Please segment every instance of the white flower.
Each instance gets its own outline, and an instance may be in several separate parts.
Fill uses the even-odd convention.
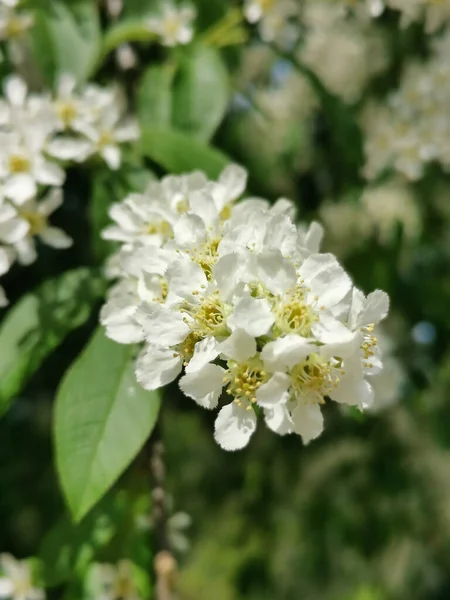
[[[393,168],[410,180],[419,180],[423,175],[428,163],[435,161],[440,163],[445,170],[450,169],[450,148],[447,132],[449,126],[448,105],[450,98],[450,72],[448,68],[447,59],[450,47],[450,36],[448,31],[432,43],[432,53],[427,63],[412,62],[405,68],[398,89],[393,92],[378,106],[370,106],[363,115],[363,126],[365,137],[365,146],[366,162],[364,173],[366,177],[371,179],[376,177],[387,168]]]
[[[5,180],[3,194],[19,206],[36,196],[39,184],[45,186],[61,186],[65,179],[65,173],[56,163],[47,160],[43,152],[46,136],[46,132],[41,129],[39,123],[28,129],[24,136],[16,132],[0,132],[0,177]]]
[[[162,302],[166,299],[167,283],[164,274],[167,268],[170,253],[166,253],[162,250],[144,246],[130,249],[123,248],[115,258],[122,278],[109,292],[107,301],[101,310],[100,321],[105,326],[108,337],[120,343],[136,343],[144,340],[144,333],[134,317],[137,308],[144,302]]]
[[[289,18],[298,14],[299,8],[295,1],[291,0],[246,0],[244,8],[245,16],[249,23],[258,23],[259,31],[263,41],[270,42],[283,37],[286,33],[286,26]]]
[[[17,12],[18,1],[4,1],[0,3],[0,40],[9,40],[14,41],[22,36],[33,24],[33,17],[27,13]]]
[[[107,564],[94,564],[91,570],[90,577],[93,587],[101,600],[140,600],[141,596],[138,590],[135,579],[134,566],[129,560],[120,560],[117,565]]]
[[[219,411],[215,426],[215,439],[226,450],[238,450],[247,444],[256,428],[260,411],[269,428],[281,435],[297,432],[306,443],[318,436],[324,427],[320,406],[327,400],[367,408],[373,400],[373,391],[365,377],[379,371],[382,365],[372,330],[385,315],[388,307],[387,295],[377,291],[367,297],[353,287],[350,279],[333,255],[318,252],[323,230],[318,224],[297,227],[291,220],[292,204],[283,198],[272,207],[262,198],[248,198],[233,204],[244,190],[245,172],[230,166],[215,183],[197,174],[168,178],[159,183],[152,183],[144,196],[133,196],[112,208],[111,215],[117,224],[105,232],[106,237],[122,242],[123,246],[110,263],[109,271],[119,279],[101,313],[101,319],[109,336],[122,343],[144,342],[136,367],[136,377],[144,388],[154,390],[171,382],[181,374],[180,385],[183,392],[203,408]],[[231,402],[220,408],[223,392],[229,395]]]
[[[18,561],[8,554],[2,554],[0,557],[0,598],[11,600],[44,600],[45,596],[44,591],[35,587],[33,581],[33,577],[30,565],[25,561]]]
[[[14,213],[11,219],[5,223],[5,231],[2,235],[2,225],[0,221],[0,233],[5,241],[10,243],[20,263],[26,265],[33,263],[37,257],[34,238],[38,237],[43,244],[59,249],[69,248],[73,243],[71,238],[61,229],[51,226],[48,221],[49,216],[62,205],[62,196],[61,189],[52,189],[44,199],[39,201],[32,199],[13,209]]]
[[[147,29],[160,37],[161,44],[168,46],[172,46],[188,44],[192,40],[194,32],[193,29],[193,21],[196,15],[195,11],[189,7],[177,7],[169,4],[165,4],[161,15],[157,17],[147,20]]]
[[[140,131],[136,120],[130,117],[124,119],[120,103],[117,98],[111,105],[107,107],[103,113],[95,123],[83,122],[77,123],[77,131],[85,136],[87,143],[86,154],[85,158],[81,155],[77,160],[82,160],[93,154],[99,154],[112,170],[116,170],[120,167],[121,161],[121,154],[120,145],[126,143],[139,139]]]

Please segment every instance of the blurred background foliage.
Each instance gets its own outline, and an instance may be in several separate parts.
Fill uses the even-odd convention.
[[[174,133],[206,142],[249,170],[251,192],[274,200],[285,195],[297,203],[300,220],[316,219],[326,224],[325,247],[334,251],[362,290],[381,288],[390,294],[393,312],[386,326],[394,359],[400,366],[402,376],[384,382],[391,405],[375,414],[355,415],[353,419],[330,407],[326,412],[326,430],[320,439],[303,448],[297,438],[278,438],[261,427],[247,450],[227,455],[216,446],[211,435],[212,418],[181,397],[175,385],[166,391],[162,420],[168,482],[174,512],[188,513],[191,526],[182,536],[177,530],[180,563],[179,598],[186,600],[314,600],[443,600],[450,597],[450,315],[450,179],[439,163],[428,164],[422,176],[414,180],[389,168],[369,182],[365,178],[363,110],[376,98],[382,101],[399,86],[403,72],[413,58],[431,56],[432,42],[421,21],[402,28],[396,11],[387,11],[373,23],[350,15],[336,20],[322,15],[327,44],[314,40],[320,25],[303,21],[298,48],[281,48],[261,41],[253,30],[246,42],[218,49],[200,45],[195,56],[177,48],[169,58],[159,46],[132,43],[133,65],[125,70],[112,51],[96,73],[98,81],[116,80],[123,83],[130,99],[139,99],[137,111],[145,127],[163,123]],[[133,521],[148,510],[140,465],[132,467],[84,523],[86,534],[70,530],[52,463],[51,409],[61,375],[79,353],[98,319],[94,309],[81,327],[69,335],[55,353],[47,357],[0,423],[0,548],[19,557],[38,554],[51,565],[69,544],[65,569],[82,568],[86,561],[118,559],[109,543],[113,537],[122,555],[141,547],[134,537],[118,535],[119,522],[128,534]],[[13,269],[3,281],[12,303],[47,278],[81,264],[98,270],[108,250],[98,238],[109,205],[177,164],[197,160],[180,141],[181,158],[160,146],[143,159],[130,153],[119,173],[101,172],[93,182],[89,172],[74,168],[68,175],[64,205],[56,219],[77,242],[64,254],[43,250],[33,267]],[[238,4],[223,0],[196,0],[198,36]],[[206,80],[194,102],[194,114],[187,115],[185,80],[196,67]],[[155,7],[149,0],[125,0],[122,23],[133,22]],[[106,5],[74,0],[57,6],[97,11],[100,29],[109,19]],[[44,16],[31,40],[46,47]],[[214,71],[224,89],[208,90],[208,70]],[[114,516],[114,535],[109,533],[101,511]],[[63,517],[63,535],[49,539]],[[54,66],[36,69],[30,71],[49,75]],[[41,67],[48,54],[32,54]],[[42,0],[39,11],[58,10]],[[66,593],[62,585],[52,592],[57,599]],[[75,586],[64,598],[81,597]],[[331,12],[331,0],[323,8]]]

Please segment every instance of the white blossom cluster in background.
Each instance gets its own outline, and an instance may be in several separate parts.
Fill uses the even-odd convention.
[[[136,575],[135,568],[132,562],[126,559],[119,561],[116,565],[108,564],[94,564],[91,566],[87,581],[88,588],[87,593],[89,598],[93,600],[139,600],[143,597],[139,592],[136,582]]]
[[[0,599],[11,600],[45,600],[45,594],[43,590],[36,586],[33,574],[33,570],[30,563],[26,561],[19,561],[9,554],[2,554],[0,557]]]
[[[0,41],[8,43],[9,58],[14,62],[19,61],[22,53],[20,40],[27,31],[33,24],[33,16],[29,13],[21,10],[22,0],[0,0]]]
[[[366,241],[372,236],[376,238],[379,244],[386,247],[394,241],[400,225],[404,242],[412,242],[420,236],[422,228],[422,219],[417,200],[411,187],[400,181],[392,180],[385,183],[365,188],[358,202],[341,201],[337,202],[325,202],[320,209],[320,217],[326,227],[328,247],[342,258],[358,249]]]
[[[303,39],[297,54],[299,60],[311,68],[318,76],[327,88],[348,103],[353,103],[359,100],[365,87],[372,77],[386,68],[388,60],[388,54],[385,40],[381,34],[370,22],[347,18],[341,7],[327,0],[309,0],[305,5],[302,18],[305,29]]]
[[[194,8],[190,6],[178,6],[168,3],[163,6],[160,14],[149,19],[146,24],[148,30],[157,35],[161,44],[170,47],[187,44],[193,39],[194,33],[194,28],[193,28],[196,12]]]
[[[383,103],[373,104],[367,108],[362,116],[362,123],[365,136],[365,148],[366,162],[364,173],[368,179],[373,179],[386,169],[393,168],[410,180],[417,180],[421,178],[428,163],[432,161],[439,162],[445,170],[450,170],[450,119],[448,108],[450,101],[450,65],[448,61],[450,50],[450,33],[434,41],[432,58],[427,62],[413,62],[405,70],[398,89],[389,95]]]
[[[256,428],[259,414],[263,417],[268,427],[279,434],[299,433],[307,443],[323,431],[321,407],[326,398],[363,409],[374,403],[370,377],[381,370],[382,364],[374,328],[387,314],[389,301],[385,292],[375,291],[367,297],[353,286],[351,280],[333,255],[318,252],[323,230],[315,222],[309,227],[296,227],[292,221],[293,205],[282,198],[271,208],[267,201],[257,198],[247,198],[235,203],[246,189],[246,171],[233,165],[226,168],[217,181],[208,181],[200,171],[181,176],[170,176],[151,184],[143,195],[133,194],[111,208],[110,215],[115,223],[104,232],[104,238],[121,242],[122,247],[109,263],[110,274],[118,278],[101,313],[101,320],[109,337],[121,343],[143,343],[144,347],[137,361],[136,376],[143,387],[152,390],[168,384],[184,372],[179,384],[182,391],[205,409],[217,409],[222,395],[226,399],[219,411],[215,425],[215,439],[226,450],[236,450],[245,446]]]
[[[294,28],[289,27],[289,20],[293,17],[299,16],[299,3],[294,0],[244,0],[244,14],[247,21],[251,24],[257,24],[259,35],[264,42],[270,42],[283,40],[294,41],[297,36],[297,33]]]
[[[75,81],[71,76],[65,75],[60,78],[56,93],[29,94],[25,82],[17,76],[7,78],[4,85],[4,96],[0,103],[0,275],[5,274],[16,260],[25,266],[36,260],[35,239],[55,248],[68,248],[73,242],[62,230],[51,226],[49,216],[62,204],[63,196],[61,188],[65,180],[65,169],[72,161],[80,163],[99,155],[111,169],[117,169],[121,162],[121,145],[139,138],[139,131],[135,120],[124,118],[124,105],[117,90],[88,84],[80,93],[76,90]],[[0,302],[3,306],[7,301],[2,292]]]

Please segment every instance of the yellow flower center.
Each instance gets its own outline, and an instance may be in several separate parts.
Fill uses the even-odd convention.
[[[325,401],[325,396],[329,395],[338,385],[340,380],[340,376],[345,373],[341,366],[343,362],[339,359],[334,359],[326,361],[316,353],[311,353],[304,361],[294,366],[290,373],[292,382],[292,388],[296,396],[301,398],[306,403],[312,403],[323,404]]]
[[[30,161],[22,155],[14,154],[9,157],[8,165],[10,173],[16,174],[19,173],[24,173],[30,171]]]
[[[58,115],[65,127],[69,127],[77,116],[78,112],[76,107],[74,103],[69,101],[60,101],[56,103],[56,111]]]
[[[7,22],[6,32],[8,38],[16,38],[21,36],[25,32],[28,27],[26,20],[18,16],[14,16]]]
[[[123,576],[117,579],[114,592],[117,600],[127,599],[133,594],[135,590],[133,582],[129,577]]]
[[[264,366],[261,360],[255,358],[243,363],[237,363],[233,361],[228,361],[228,373],[224,378],[224,383],[228,383],[226,390],[228,394],[234,397],[234,401],[240,407],[246,406],[247,410],[252,410],[251,404],[256,403],[256,393],[259,388],[267,379],[267,375],[264,370]]]
[[[110,145],[114,143],[114,136],[112,132],[107,130],[105,130],[101,132],[101,133],[97,143],[99,148]]]
[[[364,341],[361,346],[361,349],[363,352],[364,359],[363,366],[371,368],[373,367],[371,360],[375,355],[375,349],[379,340],[371,334],[374,330],[374,324],[370,324],[367,326],[360,329],[363,334]]]
[[[314,312],[314,307],[307,303],[305,291],[302,287],[298,286],[293,291],[288,290],[284,298],[274,298],[274,307],[276,315],[276,327],[280,333],[296,333],[304,337],[308,337],[311,333],[311,329],[314,323],[318,321],[318,315]]]
[[[162,24],[162,30],[165,37],[176,37],[181,27],[181,23],[178,15],[172,15],[165,18]]]
[[[157,221],[149,223],[145,229],[144,233],[151,235],[160,235],[168,239],[173,237],[173,232],[172,227],[168,221],[164,220],[160,220],[162,221]]]
[[[30,226],[29,235],[33,236],[38,234],[42,232],[47,226],[47,218],[36,211],[19,210],[20,216],[28,222]]]
[[[208,281],[211,281],[213,277],[213,270],[218,258],[218,247],[221,239],[215,238],[205,242],[198,247],[196,247],[188,251],[188,253],[193,261],[199,265],[203,270]]]

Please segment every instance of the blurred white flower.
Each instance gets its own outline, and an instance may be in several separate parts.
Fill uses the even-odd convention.
[[[30,127],[23,135],[16,131],[6,132],[0,132],[0,178],[4,180],[3,194],[12,201],[19,206],[37,195],[38,185],[47,186],[61,186],[65,179],[65,172],[56,162],[48,160],[43,152],[46,141],[46,133],[37,122],[34,127]]]
[[[61,189],[54,189],[42,200],[31,199],[12,210],[16,213],[8,221],[0,224],[0,234],[4,226],[3,240],[8,240],[20,263],[26,265],[33,263],[37,257],[34,238],[38,237],[43,244],[58,249],[65,249],[70,247],[74,241],[63,231],[49,224],[48,220],[51,214],[61,206],[63,197]]]
[[[378,342],[384,357],[383,369],[379,373],[375,374],[370,378],[370,382],[374,390],[374,402],[370,410],[373,412],[377,412],[389,407],[398,402],[401,397],[403,387],[406,380],[406,372],[401,362],[395,355],[395,344],[384,329],[381,327],[377,334]]]
[[[99,154],[111,170],[117,170],[121,164],[121,144],[139,140],[140,132],[139,127],[137,122],[134,118],[130,117],[124,119],[119,103],[115,103],[108,107],[103,114],[96,122],[92,124],[85,122],[78,124],[77,128],[78,132],[83,134],[87,143],[87,156]]]
[[[19,561],[7,553],[0,555],[0,598],[10,600],[44,600],[45,595],[43,590],[34,586],[33,577],[31,566],[25,561]]]
[[[388,245],[394,238],[400,226],[405,240],[410,241],[417,239],[421,232],[422,226],[422,219],[412,188],[400,182],[392,181],[387,183],[365,189],[361,198],[361,204],[372,225],[381,244]]]
[[[152,18],[147,21],[147,29],[159,36],[161,44],[169,47],[188,44],[192,39],[194,34],[193,23],[196,16],[195,10],[190,7],[178,7],[167,2],[163,7],[162,13],[158,16]]]
[[[368,106],[362,116],[362,124],[365,136],[365,148],[366,162],[364,173],[367,178],[372,179],[388,168],[393,168],[412,181],[421,178],[428,163],[438,161],[446,171],[450,169],[450,146],[449,142],[450,118],[448,114],[448,104],[450,100],[450,70],[447,59],[450,48],[450,36],[448,32],[433,42],[433,54],[427,63],[411,62],[405,70],[398,89],[389,95],[382,104]]]
[[[245,0],[244,11],[245,16],[248,22],[252,24],[258,24],[258,29],[262,40],[266,42],[279,41],[283,42],[290,37],[289,24],[290,17],[298,16],[299,10],[299,5],[293,0]]]
[[[0,40],[13,41],[16,39],[21,37],[33,24],[33,18],[31,14],[24,12],[19,12],[18,9],[20,3],[19,0],[2,0],[0,3]]]
[[[329,1],[314,0],[306,4],[303,17],[306,28],[303,43],[298,53],[299,59],[311,68],[319,77],[328,89],[341,97],[347,102],[352,103],[358,100],[371,77],[385,68],[388,58],[386,44],[380,33],[370,27],[370,24],[353,20],[346,19],[338,4],[331,6]]]
[[[101,600],[141,600],[141,596],[137,588],[134,572],[134,566],[132,562],[128,560],[120,560],[116,565],[108,564],[94,564],[91,571],[92,584],[96,592],[96,599]]]

